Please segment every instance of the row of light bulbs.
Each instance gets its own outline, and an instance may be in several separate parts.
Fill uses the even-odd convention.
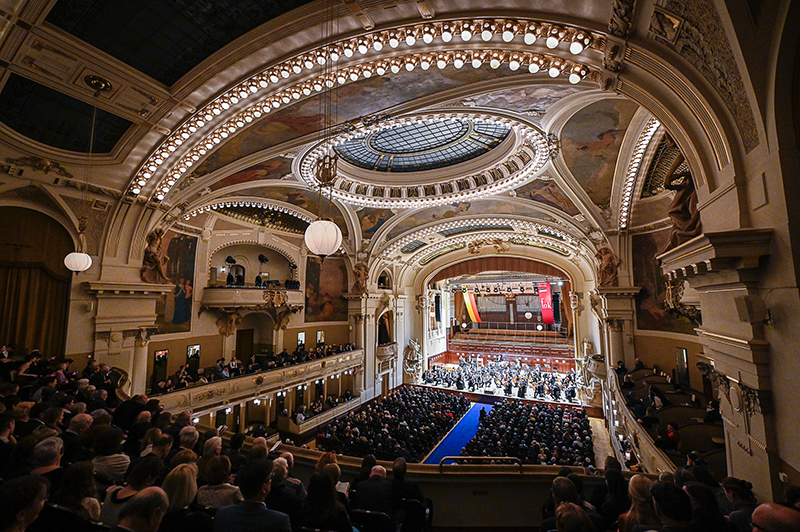
[[[568,256],[572,254],[572,250],[569,249],[560,242],[539,236],[519,235],[513,233],[503,232],[490,232],[488,233],[481,233],[456,237],[452,237],[435,245],[431,248],[424,249],[413,256],[408,262],[412,265],[416,265],[424,258],[431,254],[453,245],[460,244],[467,244],[474,241],[488,239],[488,240],[499,239],[503,241],[507,241],[514,237],[524,240],[529,245],[544,244],[559,249],[563,254]]]
[[[285,213],[296,217],[308,223],[311,223],[311,218],[292,209],[282,206],[253,201],[220,201],[220,202],[208,205],[194,210],[184,215],[184,219],[187,220],[200,214],[214,210],[225,208],[238,207],[253,207]]]
[[[480,225],[512,226],[516,232],[520,232],[530,235],[535,235],[541,233],[549,234],[567,241],[569,244],[574,245],[574,241],[571,236],[561,231],[539,223],[515,219],[495,218],[479,219]],[[439,233],[444,230],[474,225],[477,219],[469,218],[434,225],[407,235],[396,241],[381,252],[381,257],[384,258],[389,256],[409,243],[435,233]],[[508,233],[502,233],[502,235],[508,236]]]
[[[439,68],[445,68],[451,61],[457,69],[468,63],[477,69],[487,61],[493,69],[507,62],[512,70],[516,70],[523,64],[528,64],[529,72],[534,73],[546,70],[552,78],[567,72],[571,83],[578,83],[589,73],[588,67],[559,58],[524,52],[513,52],[476,50],[474,51],[438,52],[427,54],[413,54],[345,68],[333,73],[323,75],[295,86],[287,88],[239,113],[217,128],[184,156],[160,184],[155,199],[162,200],[184,173],[218,144],[254,120],[271,111],[315,92],[321,92],[325,89],[355,81],[362,77],[369,78],[373,73],[380,75],[413,70],[417,65],[426,70],[434,63]],[[164,148],[143,169],[137,177],[133,193],[138,194],[161,163],[187,139],[190,133],[187,129],[179,136],[166,143]],[[229,104],[224,102],[221,108],[230,108]]]
[[[629,163],[623,187],[623,194],[621,199],[619,223],[620,229],[625,229],[628,224],[633,192],[637,176],[645,153],[654,135],[660,126],[660,122],[653,116],[644,127],[635,145],[633,154]]]
[[[497,19],[482,19],[421,24],[368,34],[322,47],[289,60],[256,75],[234,87],[196,113],[153,153],[137,174],[129,189],[131,195],[138,195],[154,173],[180,145],[212,120],[244,99],[286,79],[325,64],[329,59],[335,62],[342,57],[352,57],[357,52],[363,56],[372,49],[379,52],[387,45],[395,49],[403,42],[410,47],[420,42],[431,44],[436,37],[448,44],[456,34],[464,41],[469,41],[476,35],[488,42],[498,33],[506,43],[521,35],[525,44],[530,46],[543,37],[547,48],[554,49],[562,42],[568,42],[570,52],[576,56],[591,46],[600,47],[606,41],[582,29],[532,21]],[[502,52],[508,55],[507,63],[514,70],[527,63],[531,72],[537,72],[543,68],[544,62],[531,62],[531,54],[523,52]],[[157,189],[156,198],[161,200],[177,180],[172,172]],[[577,83],[589,72],[588,68],[581,65],[570,70],[570,82]],[[495,55],[485,60],[496,69],[505,61]],[[378,75],[388,72],[400,72],[394,63],[381,73],[377,66],[374,71]],[[436,55],[435,64],[443,69],[450,61]],[[181,161],[184,173],[199,157]],[[419,61],[420,67],[426,69],[435,62],[426,58]],[[556,70],[549,64],[548,72],[556,78],[564,69]],[[330,80],[324,78],[323,83],[312,84],[314,88],[333,85]],[[451,59],[457,68],[467,62],[460,57]],[[254,114],[243,118],[246,122],[258,117]],[[360,74],[368,78],[372,72],[365,70]],[[352,82],[356,79],[351,70],[348,74]],[[300,88],[299,94],[308,95],[305,88]],[[416,65],[406,63],[404,68],[411,69]],[[477,61],[471,56],[470,61],[475,66]],[[299,98],[295,90],[290,97]]]

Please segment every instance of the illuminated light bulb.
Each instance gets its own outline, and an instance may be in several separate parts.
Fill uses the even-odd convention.
[[[422,37],[422,39],[424,43],[429,44],[432,42],[434,38],[433,34],[429,33],[424,33]]]
[[[555,36],[552,36],[552,35],[547,38],[545,43],[548,48],[553,49],[557,47],[559,43],[559,39]]]
[[[423,70],[428,70],[431,65],[431,60],[428,58],[422,58],[420,61],[420,65]]]
[[[260,87],[265,88],[268,86],[268,80],[264,78],[261,78],[258,83],[259,83]]]
[[[569,49],[570,51],[573,55],[577,55],[581,53],[584,49],[584,46],[582,42],[577,41],[573,41],[570,45]]]
[[[138,195],[141,191],[141,189],[137,187],[138,188],[132,188],[132,193]]]
[[[482,60],[480,58],[476,57],[475,56],[472,60],[472,65],[474,69],[480,68],[482,64]]]
[[[164,199],[165,195],[162,193],[160,193],[156,195],[156,198],[160,201]]]
[[[437,60],[437,68],[442,69],[446,68],[446,67],[448,63],[446,59],[442,58],[441,58]]]
[[[513,31],[509,30],[505,30],[502,35],[502,38],[504,42],[511,42],[516,34]]]
[[[376,39],[373,43],[372,45],[374,50],[380,52],[383,48],[384,45],[382,41]]]
[[[273,83],[277,83],[280,79],[280,77],[276,71],[270,71],[269,78],[269,80]]]
[[[512,71],[516,71],[520,68],[521,64],[517,59],[511,59],[509,63],[509,67]]]
[[[296,74],[298,74],[302,72],[302,66],[299,64],[301,63],[294,63],[292,66],[292,71]]]
[[[498,69],[501,63],[500,60],[496,58],[492,58],[490,61],[490,67],[493,69]]]
[[[399,45],[399,41],[396,35],[392,34],[389,39],[388,45],[392,48],[397,48]]]
[[[553,78],[554,78],[558,77],[560,73],[560,69],[556,66],[551,66],[549,70],[548,71],[549,76]]]
[[[491,40],[494,34],[493,33],[490,29],[484,29],[481,33],[481,39],[485,41],[487,41]]]
[[[464,27],[460,35],[461,39],[466,42],[471,40],[472,36],[472,33],[468,27]]]
[[[443,42],[448,43],[452,40],[453,36],[452,30],[451,30],[449,26],[445,26],[442,30],[441,37]]]
[[[344,55],[349,58],[353,56],[354,54],[354,53],[353,49],[349,47],[345,47],[344,50]]]
[[[576,84],[580,82],[582,78],[581,77],[578,73],[572,72],[569,76],[569,82],[572,84]]]
[[[534,74],[540,71],[540,66],[536,63],[531,63],[529,66],[529,72]]]
[[[408,61],[405,65],[406,70],[410,72],[411,71],[413,71],[415,67],[415,63],[412,61]]]
[[[405,40],[407,45],[409,46],[413,46],[416,42],[416,37],[412,34],[408,34]]]
[[[530,30],[525,33],[524,38],[524,43],[529,46],[534,44],[537,38],[536,34],[532,31]]]
[[[400,70],[400,65],[393,63],[390,68],[393,73],[398,73]]]
[[[362,75],[366,78],[370,78],[372,74],[372,70],[368,68],[364,68],[362,71]]]

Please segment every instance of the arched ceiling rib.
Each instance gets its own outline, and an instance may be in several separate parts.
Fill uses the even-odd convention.
[[[525,259],[514,257],[493,256],[478,258],[457,263],[447,267],[437,273],[429,280],[429,285],[441,280],[466,275],[472,275],[487,271],[509,271],[529,273],[568,279],[569,277],[566,273],[550,265],[531,259]]]

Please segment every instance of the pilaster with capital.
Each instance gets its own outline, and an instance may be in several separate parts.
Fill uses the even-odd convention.
[[[781,464],[777,453],[775,418],[772,414],[772,398],[770,369],[770,345],[765,336],[765,327],[770,321],[770,315],[761,297],[762,265],[771,252],[772,231],[768,229],[742,229],[733,231],[705,233],[659,256],[662,271],[672,281],[684,281],[699,294],[702,324],[696,331],[705,353],[711,361],[706,373],[717,387],[724,423],[729,475],[750,480],[759,499],[773,499],[784,493],[779,478]]]
[[[607,366],[615,366],[616,361],[623,360],[629,367],[633,366],[635,359],[633,340],[633,319],[635,311],[635,296],[640,291],[639,287],[628,286],[626,287],[601,287],[592,291],[591,296],[596,303],[593,310],[601,322],[604,340],[602,353],[605,357]]]

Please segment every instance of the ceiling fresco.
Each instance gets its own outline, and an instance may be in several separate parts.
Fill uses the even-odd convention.
[[[534,180],[514,190],[516,191],[517,197],[542,203],[560,210],[571,217],[577,215],[581,212],[574,203],[554,181],[538,180]]]
[[[402,71],[390,76],[376,76],[339,87],[336,91],[336,98],[334,122],[341,123],[382,111],[388,108],[445,90],[488,79],[495,79],[505,76],[518,75],[506,67],[493,69],[486,65],[480,68],[464,67],[460,69],[450,66],[442,70],[415,70],[411,72]],[[321,117],[319,97],[310,97],[296,104],[267,115],[229,140],[215,151],[197,168],[196,173],[200,175],[211,172],[240,158],[320,130]]]
[[[575,85],[540,84],[542,85],[531,85],[501,90],[475,95],[468,99],[470,104],[482,107],[503,109],[520,113],[526,113],[536,115],[542,115],[552,106],[564,98],[584,91],[591,90],[590,87]]]
[[[212,184],[209,188],[213,191],[215,191],[228,186],[260,180],[279,180],[291,173],[291,167],[293,159],[282,157],[277,157],[272,159],[258,163],[246,169],[232,174]]]
[[[615,169],[621,144],[631,120],[639,106],[632,101],[619,99],[607,99],[590,104],[573,115],[564,126],[561,132],[561,153],[568,168],[594,204],[601,207],[609,204]]]

